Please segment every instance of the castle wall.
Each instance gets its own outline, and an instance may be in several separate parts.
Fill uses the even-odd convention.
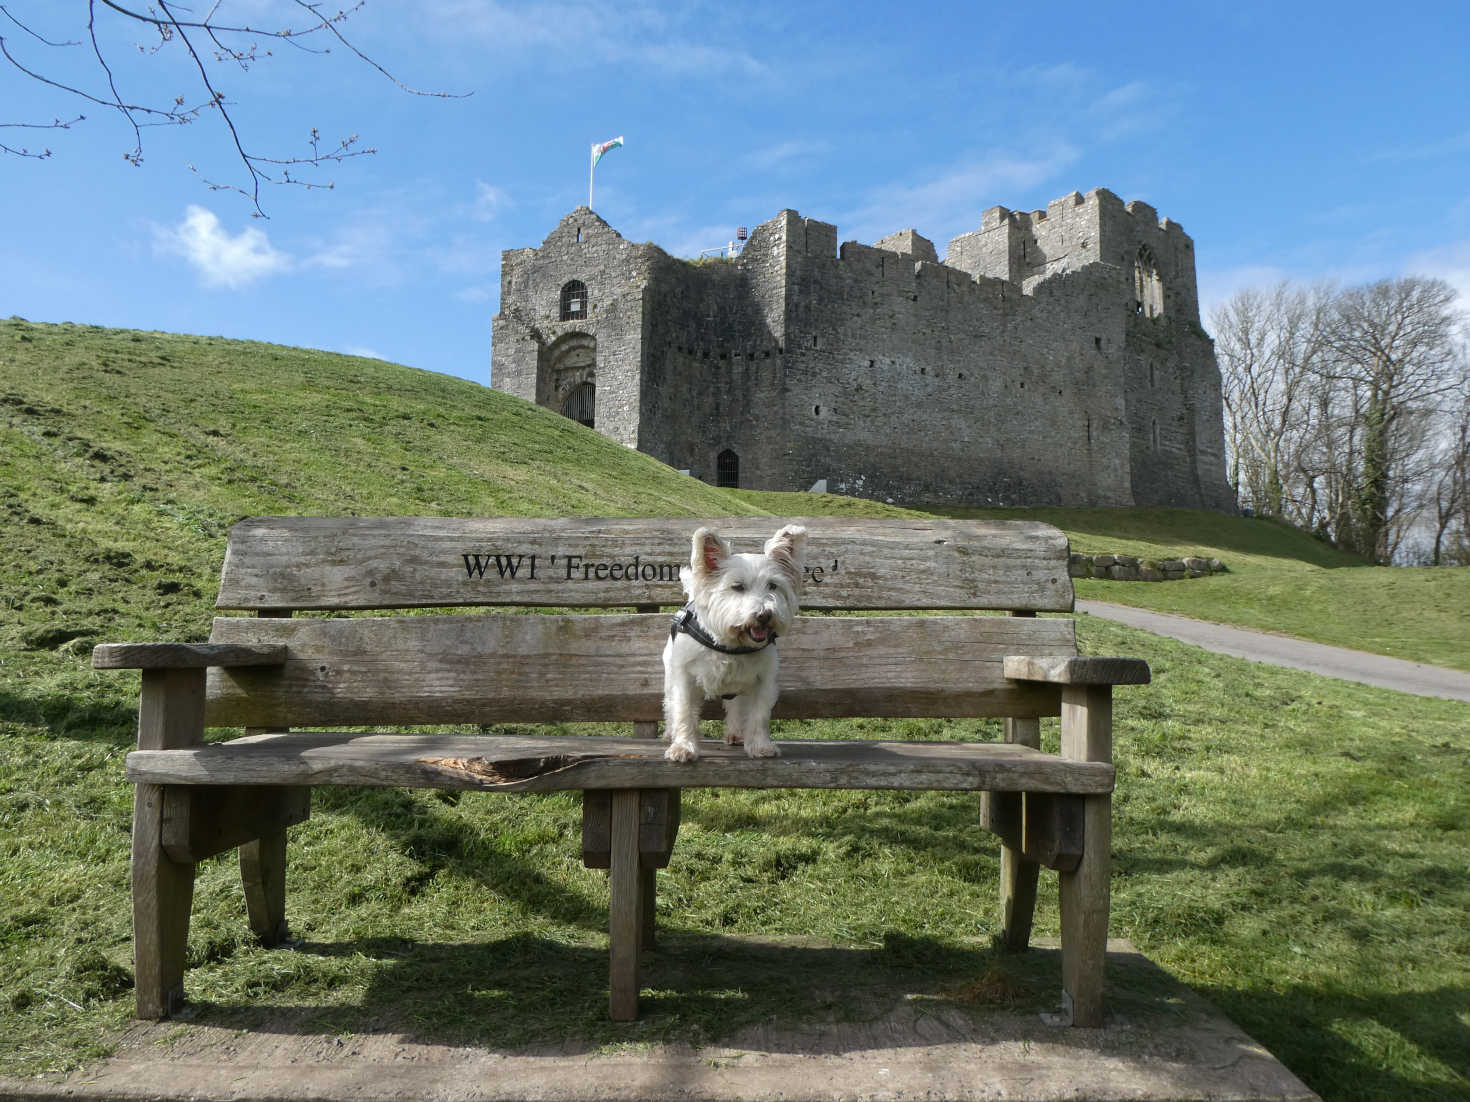
[[[832,491],[899,501],[1003,505],[1174,505],[1234,508],[1225,479],[1219,377],[1210,340],[1199,327],[1192,243],[1175,222],[1160,222],[1152,208],[1099,190],[1056,200],[1043,212],[985,211],[980,230],[953,240],[941,265],[930,242],[908,229],[872,247],[849,241],[838,254],[836,226],[786,211],[756,228],[738,260],[682,262],[653,246],[629,244],[585,207],[568,214],[539,249],[503,253],[502,308],[494,323],[494,385],[554,409],[589,372],[596,373],[598,430],[708,481],[716,481],[720,452],[738,454],[741,486],[799,491],[824,478]],[[559,321],[559,294],[569,278],[589,288],[586,318]]]
[[[725,259],[695,265],[664,258],[653,270],[645,298],[648,324],[639,449],[710,482],[716,479],[718,454],[729,449],[739,456],[741,486],[779,485],[783,472],[769,460],[783,432],[782,364],[779,335],[773,332],[762,300],[752,293],[747,271]]]
[[[787,336],[788,484],[802,486],[824,477],[833,491],[900,500],[996,505],[1019,504],[1130,504],[1132,500],[1120,372],[1109,351],[1120,351],[1123,334],[1117,310],[1108,311],[1096,281],[1081,277],[1065,291],[1031,298],[1000,279],[975,280],[956,269],[849,242],[839,257],[810,248],[792,253]]]
[[[1210,340],[1194,326],[1162,324],[1157,320],[1135,317],[1128,323],[1124,385],[1128,415],[1132,477],[1137,505],[1188,505],[1230,511],[1236,506],[1226,480],[1220,376]]]

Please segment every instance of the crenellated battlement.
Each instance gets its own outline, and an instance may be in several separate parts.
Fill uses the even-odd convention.
[[[942,261],[931,242],[912,229],[895,232],[868,246],[849,241],[837,250],[837,226],[786,210],[756,228],[746,254],[769,262],[778,253],[787,267],[832,262],[852,265],[888,286],[906,261],[935,263],[975,281],[1002,280],[1029,296],[1045,281],[1093,267],[1110,273],[1118,304],[1127,310],[1198,323],[1198,308],[1193,243],[1178,222],[1160,217],[1152,205],[1139,199],[1126,202],[1104,187],[1084,193],[1073,191],[1050,202],[1045,209],[1019,211],[996,205],[982,212],[980,228],[951,241]]]

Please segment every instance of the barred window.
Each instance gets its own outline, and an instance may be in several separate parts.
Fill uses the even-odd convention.
[[[716,485],[723,488],[739,488],[739,471],[740,463],[738,455],[733,450],[727,449],[718,454],[716,469]]]
[[[587,314],[587,290],[585,284],[576,280],[571,280],[562,287],[560,295],[560,320],[564,321],[585,318]]]

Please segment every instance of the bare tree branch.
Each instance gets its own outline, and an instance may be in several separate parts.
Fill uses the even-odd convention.
[[[453,93],[412,88],[349,39],[341,26],[364,7],[365,0],[326,14],[316,0],[288,0],[303,15],[300,23],[273,30],[218,19],[224,0],[215,0],[201,18],[186,12],[178,0],[157,0],[145,12],[114,0],[87,0],[85,37],[77,42],[49,37],[14,15],[11,4],[0,3],[0,15],[41,46],[54,49],[86,49],[104,88],[94,91],[54,76],[49,64],[33,64],[18,55],[0,34],[0,56],[18,72],[58,92],[116,112],[133,133],[132,147],[122,155],[135,167],[143,162],[143,127],[159,125],[186,125],[199,119],[205,110],[215,111],[246,178],[243,183],[217,182],[204,176],[192,163],[188,166],[210,189],[232,191],[248,199],[257,218],[266,216],[261,202],[262,184],[289,184],[309,189],[330,188],[334,185],[303,177],[302,170],[375,153],[374,148],[358,148],[358,134],[327,144],[313,126],[306,141],[310,152],[295,156],[254,152],[237,125],[230,101],[216,83],[213,66],[231,63],[244,73],[273,52],[259,49],[262,41],[282,42],[309,54],[326,55],[339,46],[407,94],[439,98],[462,98]],[[98,22],[102,13],[151,28],[159,36],[152,48],[140,44],[138,49],[150,57],[174,46],[187,54],[190,71],[206,95],[201,103],[188,107],[182,95],[170,103],[134,102],[126,93],[111,62]],[[80,114],[69,122],[38,123],[6,122],[0,126],[66,129],[86,118]],[[0,143],[0,154],[43,159],[52,155],[49,149],[39,152]],[[317,47],[312,39],[330,41]]]

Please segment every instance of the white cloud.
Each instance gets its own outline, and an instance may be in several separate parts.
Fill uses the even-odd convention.
[[[342,352],[347,355],[373,359],[384,359],[375,349],[367,346],[350,345],[343,348]]]
[[[1404,266],[1404,274],[1442,279],[1455,289],[1459,297],[1458,307],[1470,313],[1470,237],[1413,255]]]
[[[1197,282],[1200,319],[1208,329],[1212,314],[1238,293],[1248,289],[1269,289],[1290,278],[1291,274],[1284,268],[1267,265],[1246,265],[1225,269],[1201,268],[1197,273]]]
[[[1079,150],[1061,143],[1042,157],[1026,157],[999,151],[950,167],[923,184],[894,184],[875,190],[858,208],[844,215],[839,226],[839,239],[870,242],[903,228],[912,228],[934,241],[941,254],[951,237],[978,228],[980,212],[992,206],[1013,204],[1018,193],[1030,191],[1063,172],[1079,159]]]
[[[759,171],[769,171],[778,167],[788,165],[796,161],[827,154],[834,148],[828,140],[792,140],[750,151],[742,155],[741,161],[751,169]]]
[[[387,226],[379,219],[363,219],[352,225],[340,228],[329,242],[324,243],[305,260],[306,266],[338,270],[364,268],[383,270],[389,267],[393,247],[392,236]]]
[[[476,221],[491,221],[504,209],[513,205],[508,195],[503,189],[495,187],[481,180],[476,180],[476,195],[470,210],[470,216]]]
[[[1437,159],[1460,155],[1470,150],[1470,130],[1456,134],[1448,135],[1434,141],[1407,146],[1381,149],[1370,154],[1369,160],[1390,160],[1395,161]]]
[[[293,263],[289,255],[274,248],[263,231],[251,226],[232,236],[225,230],[217,216],[207,209],[196,205],[187,208],[183,221],[175,228],[155,227],[155,248],[162,253],[181,256],[194,266],[206,286],[239,289],[268,276],[289,270]]]

